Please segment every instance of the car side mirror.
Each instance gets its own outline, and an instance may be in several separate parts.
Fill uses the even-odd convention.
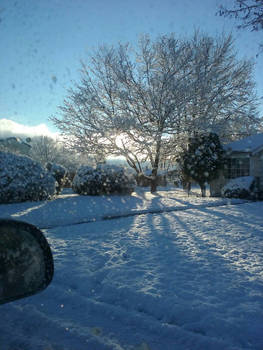
[[[42,232],[33,225],[23,222],[5,219],[0,221],[0,304],[6,303],[12,301],[32,295],[45,289],[50,283],[53,277],[54,269],[52,254],[48,243]]]

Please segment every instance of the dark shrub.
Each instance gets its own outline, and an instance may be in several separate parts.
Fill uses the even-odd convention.
[[[47,163],[46,166],[47,169],[51,175],[55,178],[56,182],[56,194],[59,194],[63,188],[66,182],[66,176],[67,172],[65,168],[62,166],[58,164],[54,163]]]

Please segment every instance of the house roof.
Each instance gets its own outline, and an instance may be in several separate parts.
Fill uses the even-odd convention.
[[[17,137],[7,137],[9,138],[1,139],[0,138],[0,143],[7,147],[8,147],[12,149],[19,149],[20,151],[24,151],[26,152],[30,150],[31,149],[31,145]]]
[[[263,149],[263,133],[259,133],[261,134],[256,134],[237,141],[232,142],[224,146],[225,150],[230,150],[234,152],[241,152],[256,153]]]

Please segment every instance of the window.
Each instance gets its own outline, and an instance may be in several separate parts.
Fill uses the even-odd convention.
[[[228,159],[227,168],[227,172],[226,177],[230,179],[233,178],[245,176],[249,176],[250,170],[250,158],[246,157],[248,158],[232,158]]]

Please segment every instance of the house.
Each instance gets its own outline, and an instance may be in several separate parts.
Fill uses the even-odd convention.
[[[256,134],[237,141],[232,142],[224,146],[227,153],[227,165],[224,173],[221,173],[217,179],[210,184],[210,190],[211,196],[220,196],[221,192],[221,188],[231,179],[239,177],[247,176],[251,176],[255,177],[257,190],[258,192],[263,194],[263,133],[259,133],[261,134]]]
[[[29,155],[31,147],[31,145],[27,142],[24,141],[17,137],[7,137],[9,138],[1,139],[0,140],[0,148],[3,147],[3,149],[8,151],[11,152],[27,155]],[[30,142],[30,138],[26,139]]]

